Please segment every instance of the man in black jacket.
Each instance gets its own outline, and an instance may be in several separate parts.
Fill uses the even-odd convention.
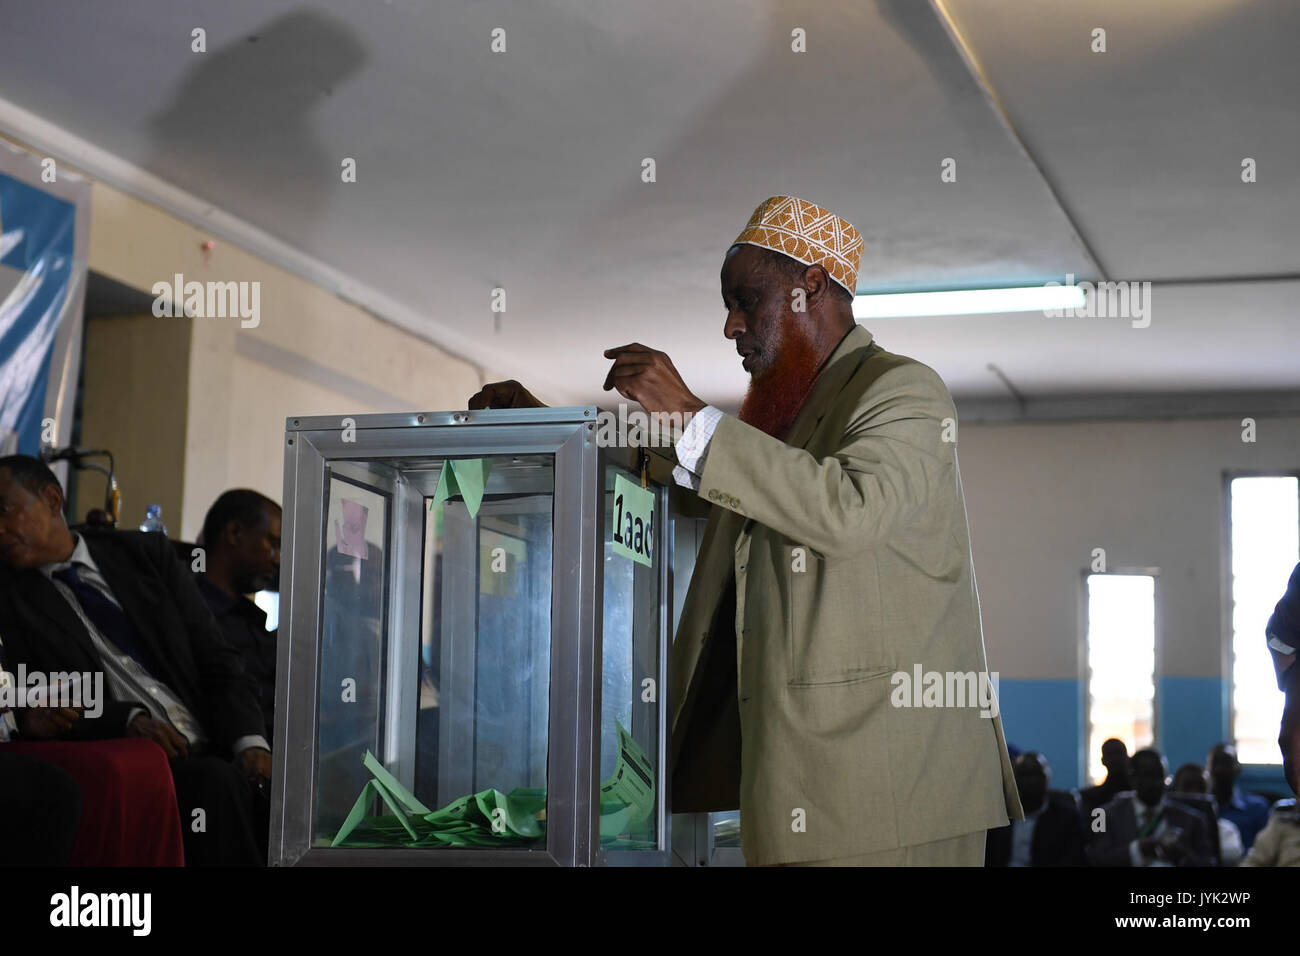
[[[1108,774],[1101,784],[1085,788],[1080,791],[1080,811],[1086,827],[1094,818],[1094,811],[1113,800],[1121,793],[1132,789],[1128,752],[1126,744],[1117,738],[1109,738],[1102,745],[1102,764]]]
[[[224,641],[188,569],[177,559],[164,535],[114,531],[72,533],[63,518],[63,493],[55,477],[43,463],[26,456],[0,457],[0,626],[11,668],[24,664],[28,672],[103,673],[106,697],[95,716],[86,711],[57,731],[38,726],[19,710],[19,730],[28,736],[60,736],[72,739],[143,737],[157,741],[172,762],[188,864],[256,864],[265,860],[265,838],[254,826],[254,790],[269,781],[271,764],[263,717],[235,650]]]
[[[1008,826],[989,830],[986,837],[985,865],[989,867],[1011,866],[1060,867],[1085,865],[1081,823],[1072,794],[1049,791],[1051,772],[1047,759],[1037,752],[1030,751],[1017,755],[1013,768],[1025,820],[1012,821]]]
[[[267,631],[267,613],[245,596],[264,590],[278,590],[282,509],[276,502],[250,489],[231,489],[219,496],[205,516],[202,538],[206,559],[206,569],[196,577],[199,588],[227,642],[238,651],[266,721],[266,737],[273,736],[278,631]]]

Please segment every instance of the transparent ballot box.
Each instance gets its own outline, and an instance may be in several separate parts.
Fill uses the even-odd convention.
[[[599,447],[596,409],[580,407],[298,418],[287,421],[281,599],[271,840],[271,864],[668,864],[664,773],[673,560],[667,506],[669,467],[663,458],[629,447]]]

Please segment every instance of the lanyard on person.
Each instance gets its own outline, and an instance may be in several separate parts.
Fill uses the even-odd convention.
[[[1139,831],[1138,838],[1144,838],[1150,835],[1158,826],[1163,819],[1166,810],[1162,809],[1160,813],[1153,820],[1149,820],[1145,826]]]

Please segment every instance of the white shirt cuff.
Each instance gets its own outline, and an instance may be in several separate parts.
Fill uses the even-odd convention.
[[[680,486],[688,488],[694,491],[698,491],[701,479],[691,472],[680,466],[674,466],[672,474],[675,482]]]
[[[260,735],[246,735],[236,740],[232,748],[234,754],[237,756],[245,750],[251,747],[259,747],[270,751],[271,747],[264,737]]]
[[[700,474],[714,432],[724,413],[715,407],[706,405],[694,415],[683,431],[682,436],[675,446],[675,451],[678,463],[673,472],[674,480],[681,485],[698,491]]]

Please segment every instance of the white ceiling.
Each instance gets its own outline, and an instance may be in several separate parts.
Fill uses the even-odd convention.
[[[1300,5],[1290,0],[944,0],[1029,155],[998,116],[928,1],[843,2],[554,0],[416,3],[409,0],[181,3],[170,0],[0,0],[0,96],[218,206],[419,313],[427,336],[494,370],[517,375],[555,402],[599,401],[607,347],[637,340],[666,351],[701,398],[733,406],[747,382],[732,345],[723,340],[718,274],[724,252],[760,199],[789,192],[831,208],[858,225],[866,241],[860,291],[979,287],[1098,277],[1088,249],[1109,279],[1157,280],[1149,329],[1116,319],[1048,319],[1039,314],[874,320],[865,324],[886,347],[933,365],[960,399],[1008,394],[992,363],[1026,396],[1300,388],[1298,120]],[[495,285],[506,288],[509,310],[495,329],[488,296]],[[805,28],[809,53],[790,53],[790,30]],[[1255,157],[1260,181],[1243,185],[1239,162]],[[1108,53],[1089,52],[1093,28],[1107,29]],[[190,31],[206,28],[208,53],[190,52]],[[357,159],[358,182],[340,182],[342,158]],[[944,157],[957,159],[957,183],[939,182]],[[642,158],[657,160],[657,183],[640,182]],[[490,32],[506,29],[507,53],[490,53]]]

